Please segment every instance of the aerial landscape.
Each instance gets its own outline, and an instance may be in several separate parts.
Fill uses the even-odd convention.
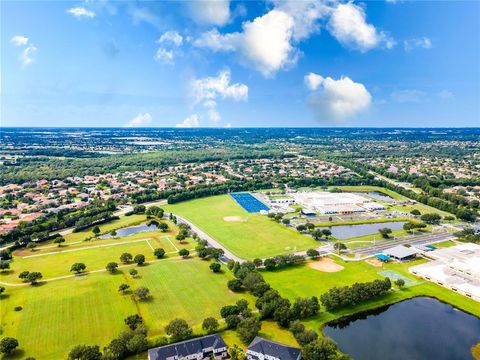
[[[0,359],[135,360],[225,359],[240,360],[377,360],[391,359],[480,360],[480,61],[480,3],[471,1],[343,1],[339,0],[195,1],[16,1],[0,1],[1,35],[0,152]]]

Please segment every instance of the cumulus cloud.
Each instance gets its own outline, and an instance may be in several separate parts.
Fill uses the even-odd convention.
[[[219,97],[225,99],[231,99],[235,101],[240,101],[248,99],[248,86],[244,84],[238,83],[230,84],[231,75],[229,70],[224,70],[219,73],[217,77],[209,77],[198,79],[194,79],[191,83],[191,94],[195,104],[206,101],[210,104],[212,104],[211,100],[213,100]]]
[[[67,12],[76,17],[77,18],[93,18],[96,16],[95,12],[79,6],[80,7],[74,7],[67,10]]]
[[[241,83],[231,83],[231,74],[229,70],[223,70],[215,77],[209,77],[197,79],[193,79],[190,85],[191,90],[190,97],[192,98],[194,106],[201,105],[206,111],[206,115],[211,122],[218,124],[221,119],[221,116],[217,109],[217,99],[230,99],[234,101],[246,101],[248,97],[248,86]]]
[[[430,39],[427,37],[420,37],[418,38],[414,38],[406,40],[404,40],[404,48],[406,52],[411,51],[416,48],[429,49],[432,47],[432,43]]]
[[[28,44],[29,39],[26,37],[22,35],[17,35],[11,38],[13,39],[10,40],[13,45],[18,46],[24,46]]]
[[[328,28],[330,32],[340,43],[346,47],[355,49],[360,51],[365,52],[383,44],[388,48],[395,46],[395,41],[383,32],[379,32],[373,25],[366,23],[366,15],[363,8],[350,2],[348,3],[340,4],[335,7],[328,22]]]
[[[212,29],[212,30],[202,33],[198,38],[193,41],[193,45],[197,47],[206,48],[216,52],[219,51],[232,51],[236,50],[238,45],[241,40],[241,33],[236,33],[222,34],[216,29]]]
[[[124,126],[129,128],[132,127],[143,127],[151,123],[152,121],[152,116],[148,113],[139,113],[139,114],[127,122]]]
[[[163,43],[172,44],[178,47],[183,44],[183,38],[178,32],[174,31],[168,31],[161,35],[161,36],[158,41],[158,43],[163,44]]]
[[[323,77],[319,75],[312,72],[306,75],[305,74],[304,80],[307,87],[311,90],[317,90],[318,88],[322,83],[324,79]]]
[[[342,77],[337,80],[330,77],[325,78],[317,74],[311,73],[305,77],[306,84],[312,90],[314,90],[309,99],[309,103],[319,119],[323,121],[338,120],[354,116],[369,109],[372,99],[371,95],[363,84],[355,82],[348,77]]]
[[[230,0],[208,0],[206,1],[193,1],[188,4],[191,16],[194,21],[200,24],[209,25],[222,26],[228,23],[230,20],[231,15],[230,10]]]
[[[399,90],[395,91],[391,94],[391,98],[395,101],[399,103],[418,103],[426,99],[426,93],[422,91],[414,89],[405,89],[403,90]]]
[[[186,118],[180,123],[179,123],[175,126],[178,128],[192,128],[199,127],[200,123],[199,122],[199,116],[196,114],[192,114]]]
[[[170,65],[174,63],[174,56],[173,51],[169,50],[167,50],[164,48],[158,48],[154,56],[154,59],[158,62],[166,64],[170,64]]]

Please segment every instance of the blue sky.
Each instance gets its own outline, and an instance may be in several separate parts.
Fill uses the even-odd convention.
[[[383,1],[351,2],[328,0],[237,2],[221,0],[204,2],[171,1],[167,2],[90,0],[86,1],[1,1],[1,126],[146,126],[150,127],[349,126],[405,127],[480,126],[480,3],[475,1]]]

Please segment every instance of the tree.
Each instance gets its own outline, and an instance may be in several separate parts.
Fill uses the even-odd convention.
[[[306,253],[308,257],[310,257],[312,259],[317,259],[320,255],[319,251],[318,251],[315,249],[308,249]]]
[[[5,287],[0,286],[0,295],[5,292]]]
[[[133,257],[132,254],[128,253],[123,253],[120,257],[121,262],[125,264],[126,264],[132,261]]]
[[[433,224],[435,225],[440,223],[441,217],[439,214],[433,213],[427,213],[425,214],[424,214],[419,218],[423,221],[428,224]]]
[[[179,255],[183,257],[183,258],[187,258],[188,257],[190,253],[189,250],[185,249],[181,249],[179,252]]]
[[[98,236],[99,235],[101,231],[98,225],[97,225],[93,227],[92,231],[95,236]]]
[[[110,273],[112,274],[115,273],[118,267],[118,263],[114,262],[109,262],[106,266],[106,270]]]
[[[400,278],[396,280],[395,283],[401,290],[404,287],[405,283],[406,282],[402,279]]]
[[[261,322],[255,318],[252,317],[241,320],[237,327],[237,332],[241,340],[246,344],[251,342],[258,334],[261,328]]]
[[[130,287],[128,284],[123,283],[119,285],[118,291],[124,294]]]
[[[313,231],[312,232],[311,234],[314,239],[318,241],[322,239],[323,234],[322,230],[318,229],[317,229]]]
[[[421,215],[421,213],[418,209],[414,209],[409,213],[415,216],[417,216]]]
[[[191,337],[193,333],[192,329],[191,328],[185,320],[176,318],[178,319],[171,320],[170,322],[165,328],[166,333],[172,337],[173,341],[179,341],[187,339]]]
[[[130,274],[132,278],[134,278],[138,276],[138,272],[137,270],[132,268],[132,269],[129,270],[129,274]]]
[[[340,242],[336,242],[333,246],[335,250],[339,251],[347,249],[346,245],[345,244]]]
[[[161,230],[161,232],[167,232],[169,229],[168,224],[167,224],[163,222],[159,223],[157,227],[158,227],[159,230]]]
[[[29,242],[26,246],[26,248],[32,250],[30,251],[34,251],[34,249],[35,249],[37,245],[33,242]]]
[[[126,345],[127,348],[129,352],[133,354],[137,354],[144,351],[148,348],[148,343],[145,334],[139,333],[138,334],[134,334],[128,341]]]
[[[256,268],[258,268],[262,266],[263,264],[263,260],[259,258],[257,258],[253,260],[253,262]]]
[[[102,359],[102,355],[100,351],[99,346],[95,345],[93,346],[81,345],[77,345],[69,352],[68,356],[68,360],[100,360]]]
[[[154,255],[158,258],[156,259],[160,259],[163,258],[166,252],[165,251],[163,248],[158,248],[154,250]]]
[[[136,314],[128,316],[124,319],[124,323],[132,330],[135,330],[139,325],[143,324],[143,319],[140,315]]]
[[[389,238],[389,236],[392,232],[393,231],[389,228],[385,228],[387,227],[383,228],[380,228],[378,231],[384,239],[385,238]]]
[[[145,262],[145,256],[142,254],[139,254],[135,255],[135,256],[133,260],[136,264],[140,266],[144,264]]]
[[[230,360],[246,360],[246,357],[244,352],[238,345],[234,344],[232,348],[231,346],[228,351],[229,357],[230,355]]]
[[[82,272],[86,269],[86,265],[83,263],[74,263],[71,267],[70,271],[73,272],[77,273],[75,274],[80,274]]]
[[[230,290],[234,292],[238,292],[242,290],[243,289],[242,282],[241,280],[237,279],[233,279],[228,281],[227,285],[229,289]]]
[[[336,359],[338,352],[338,348],[336,344],[331,339],[327,338],[320,338],[316,340],[311,342],[302,348],[302,359],[307,360],[325,360]]]
[[[332,235],[332,234],[331,230],[327,229],[322,229],[322,231],[323,235],[327,238]]]
[[[18,277],[24,281],[26,281],[27,278],[29,274],[29,271],[22,271],[19,275]]]
[[[208,333],[212,333],[216,332],[219,327],[219,323],[218,322],[215,318],[211,317],[208,317],[204,319],[202,323],[202,329]]]
[[[39,280],[43,278],[43,275],[39,272],[29,272],[26,278],[26,281],[30,283],[31,285],[35,285],[37,284]]]
[[[10,264],[9,261],[2,261],[4,260],[0,261],[0,271],[3,272],[4,270],[8,270],[10,268]]]
[[[274,270],[276,266],[276,262],[275,259],[271,258],[268,258],[264,260],[264,265],[265,269],[269,271]]]
[[[214,262],[210,264],[209,268],[215,273],[217,273],[221,271],[221,267],[220,263]]]
[[[61,244],[65,242],[65,239],[61,236],[59,236],[55,238],[53,242],[59,247],[60,247],[63,245]]]
[[[134,296],[138,298],[139,300],[144,301],[148,300],[150,293],[149,289],[145,287],[140,287],[133,291]]]
[[[17,339],[9,337],[6,337],[0,340],[0,353],[8,355],[10,354],[17,348],[19,344]]]

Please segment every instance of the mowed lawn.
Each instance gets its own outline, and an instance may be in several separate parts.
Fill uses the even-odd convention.
[[[64,359],[70,348],[78,344],[98,344],[101,348],[126,328],[123,321],[126,316],[138,313],[144,318],[149,329],[149,336],[164,335],[164,328],[169,321],[175,318],[184,318],[198,331],[204,318],[210,316],[220,318],[219,311],[222,306],[235,302],[241,298],[246,298],[253,305],[253,298],[247,294],[236,294],[229,291],[225,283],[233,276],[229,272],[214,274],[208,269],[209,263],[195,258],[189,259],[167,259],[138,268],[140,277],[133,280],[126,271],[121,271],[114,275],[103,273],[92,274],[78,278],[72,278],[44,283],[40,286],[8,287],[1,300],[0,312],[2,337],[8,336],[17,338],[24,353],[20,357],[34,356],[38,359]],[[130,294],[120,295],[117,290],[120,283],[127,283],[134,289],[141,286],[149,287],[152,297],[151,301],[144,303],[133,300]],[[14,311],[14,306],[23,306],[23,311]]]
[[[171,256],[177,256],[177,249],[186,248],[192,250],[194,246],[191,239],[186,240],[181,243],[171,235],[159,232],[145,232],[122,238],[82,242],[80,247],[72,247],[68,246],[60,248],[47,249],[35,251],[24,251],[20,252],[18,257],[14,252],[14,259],[11,263],[11,267],[10,271],[0,273],[0,281],[10,283],[20,283],[21,281],[17,276],[23,271],[38,271],[42,273],[44,279],[70,275],[73,274],[70,271],[71,265],[77,262],[83,262],[87,267],[87,271],[105,269],[106,264],[110,262],[116,262],[121,265],[120,258],[121,254],[127,252],[133,255],[142,254],[146,257],[147,262],[155,259],[152,248],[163,248],[167,253],[166,257]]]
[[[426,261],[421,259],[406,263],[392,263],[383,265],[383,268],[377,268],[362,261],[354,262],[347,262],[334,258],[336,263],[345,266],[343,270],[332,273],[322,272],[306,266],[300,266],[272,272],[263,271],[262,274],[267,282],[283,296],[293,301],[298,297],[308,297],[315,296],[319,297],[333,287],[351,285],[357,282],[366,282],[384,278],[378,271],[392,270],[414,281],[415,282],[401,290],[394,285],[394,290],[388,295],[381,298],[366,302],[353,308],[347,308],[332,312],[326,312],[323,308],[318,315],[306,321],[306,325],[318,330],[327,322],[340,317],[418,296],[431,296],[480,317],[480,308],[477,302],[466,297],[437,285],[416,277],[408,272],[408,268]]]
[[[221,195],[163,206],[165,210],[186,218],[225,246],[237,256],[249,259],[270,257],[271,256],[294,251],[294,249],[301,250],[317,247],[318,243],[310,237],[299,233],[293,229],[277,223],[263,215],[247,212],[228,195]],[[238,217],[244,221],[225,221],[224,217]]]

